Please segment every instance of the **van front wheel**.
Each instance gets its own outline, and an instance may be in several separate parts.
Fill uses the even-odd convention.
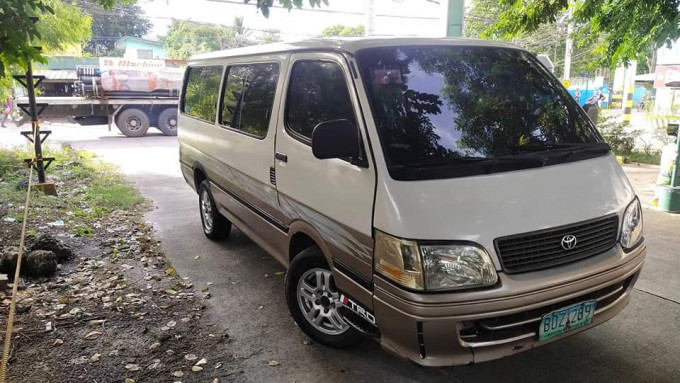
[[[223,216],[219,212],[216,207],[214,200],[210,191],[208,180],[203,180],[199,187],[199,206],[203,230],[205,235],[210,239],[215,240],[225,239],[229,236],[231,228],[231,223]]]
[[[286,298],[289,309],[298,326],[311,338],[325,345],[338,348],[347,348],[352,347],[362,342],[364,338],[359,332],[346,323],[337,310],[342,304],[330,270],[320,249],[315,246],[304,250],[293,259],[285,279]]]

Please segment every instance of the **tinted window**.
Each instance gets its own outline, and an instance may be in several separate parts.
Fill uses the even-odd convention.
[[[207,66],[205,67],[194,67],[188,68],[188,74],[182,107],[182,112],[188,115],[211,122],[214,122],[216,114],[220,86],[222,75],[222,66]]]
[[[221,124],[260,137],[266,136],[269,124],[278,77],[278,64],[258,64],[243,66],[233,66],[229,68],[225,86],[220,120]]]
[[[358,60],[371,103],[377,127],[388,161],[392,168],[407,167],[440,167],[452,164],[463,166],[474,166],[482,160],[511,156],[542,156],[567,144],[584,147],[601,142],[601,138],[580,108],[558,82],[529,53],[512,49],[455,46],[441,47],[371,48],[358,53]],[[516,157],[513,163],[520,163]]]
[[[346,119],[354,122],[354,113],[342,68],[337,63],[316,61],[299,61],[294,64],[292,71],[287,100],[287,113],[286,117],[287,127],[294,132],[306,138],[311,138],[313,128],[321,122],[340,119]]]

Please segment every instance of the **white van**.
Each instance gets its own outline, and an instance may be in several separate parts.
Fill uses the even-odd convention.
[[[343,40],[319,39],[296,43],[255,46],[193,56],[186,71],[178,124],[182,173],[198,194],[204,233],[211,239],[226,238],[233,224],[289,269],[284,283],[287,302],[295,321],[308,336],[325,345],[349,348],[368,336],[376,338],[387,350],[426,366],[458,365],[499,358],[558,340],[605,322],[624,309],[645,257],[640,203],[613,153],[581,108],[533,54],[511,45],[477,40],[422,38],[364,38]]]

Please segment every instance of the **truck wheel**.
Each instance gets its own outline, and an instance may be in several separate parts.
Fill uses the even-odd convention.
[[[116,118],[116,125],[123,134],[128,137],[141,137],[145,135],[148,129],[150,124],[148,115],[143,110],[132,108],[121,111]]]
[[[169,136],[177,136],[177,110],[173,108],[169,108],[163,110],[158,116],[158,128],[164,135]]]
[[[363,335],[346,323],[337,310],[341,304],[339,293],[335,285],[332,274],[320,249],[315,246],[304,250],[294,258],[286,275],[285,286],[286,300],[290,311],[295,321],[305,334],[322,344],[337,348],[349,348],[357,345],[365,339]]]
[[[227,238],[229,236],[231,229],[231,224],[217,209],[210,190],[208,180],[203,180],[199,187],[199,206],[203,230],[205,235],[212,240],[219,240]]]

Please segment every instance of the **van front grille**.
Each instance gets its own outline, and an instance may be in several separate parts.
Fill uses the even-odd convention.
[[[618,216],[614,215],[607,217],[549,229],[499,238],[495,240],[495,247],[504,271],[509,274],[518,273],[548,268],[572,262],[595,255],[610,249],[616,244],[618,229]],[[575,245],[569,249],[570,241],[563,242],[567,236],[575,236]]]
[[[564,301],[535,309],[508,315],[467,322],[464,323],[459,335],[461,340],[469,347],[482,347],[508,343],[518,340],[537,338],[538,329],[542,316],[556,310],[570,306],[578,303],[592,300],[596,300],[595,316],[613,306],[628,290],[636,274],[634,274],[625,280],[590,293],[586,294]]]

